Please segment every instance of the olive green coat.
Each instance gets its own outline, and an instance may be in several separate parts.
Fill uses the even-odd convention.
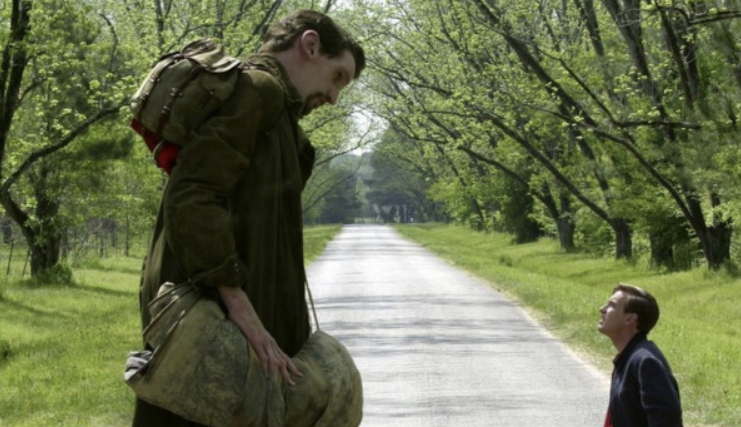
[[[181,283],[190,280],[207,291],[217,286],[239,286],[245,290],[263,324],[290,357],[298,352],[310,334],[307,308],[304,293],[305,275],[303,253],[301,192],[311,172],[314,160],[314,150],[297,124],[302,101],[283,68],[273,57],[255,54],[246,61],[257,68],[242,71],[233,94],[215,114],[195,130],[182,148],[164,192],[151,246],[142,275],[140,302],[143,327],[149,324],[148,304],[156,296],[159,286],[166,282]]]

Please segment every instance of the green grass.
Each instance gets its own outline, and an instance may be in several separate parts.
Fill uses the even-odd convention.
[[[618,281],[644,287],[657,297],[663,314],[651,337],[662,349],[670,362],[680,385],[686,426],[737,426],[741,415],[741,280],[724,272],[712,273],[704,269],[670,274],[649,270],[645,266],[582,254],[568,254],[561,251],[556,242],[545,240],[533,244],[513,245],[507,235],[477,233],[465,228],[433,224],[396,227],[401,234],[421,244],[450,262],[489,282],[495,288],[515,299],[557,335],[603,371],[609,373],[615,350],[609,340],[596,331],[600,308]]]
[[[27,282],[15,283],[7,286],[0,304],[0,340],[7,343],[6,357],[0,360],[0,426],[123,426],[129,424],[133,397],[122,381],[123,365],[127,352],[140,346],[137,300],[138,278],[130,270],[141,260],[117,260],[117,265],[107,265],[105,270],[80,269],[75,272],[78,284],[73,286],[30,286]]]
[[[21,275],[0,276],[0,427],[15,427],[115,427],[130,426],[134,400],[133,394],[122,380],[124,362],[128,352],[141,346],[138,306],[138,292],[141,256],[90,260],[74,270],[76,284],[72,285],[40,285],[16,279]],[[318,256],[341,226],[306,228],[306,259],[311,260]]]
[[[304,232],[304,257],[308,263],[310,262],[320,255],[329,241],[333,239],[337,233],[341,230],[342,225],[324,225],[322,226],[317,226],[305,227]]]

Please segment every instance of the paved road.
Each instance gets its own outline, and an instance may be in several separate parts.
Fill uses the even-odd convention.
[[[607,378],[582,362],[518,308],[480,281],[440,260],[423,248],[403,239],[388,226],[346,226],[321,256],[309,266],[308,273],[321,327],[344,343],[352,354],[363,378],[365,401],[363,427],[432,427],[436,426],[455,427],[594,427],[602,425],[607,395]]]

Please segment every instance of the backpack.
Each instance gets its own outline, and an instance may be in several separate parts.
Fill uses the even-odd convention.
[[[155,163],[169,174],[175,162],[182,144],[186,142],[191,131],[205,121],[233,92],[238,78],[239,71],[246,66],[241,60],[227,55],[223,51],[222,46],[209,39],[201,39],[188,44],[180,50],[166,54],[158,60],[141,84],[131,100],[130,107],[134,116],[130,126],[143,137],[149,150],[154,156]]]

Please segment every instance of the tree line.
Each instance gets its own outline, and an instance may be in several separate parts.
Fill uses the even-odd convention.
[[[256,51],[263,33],[273,21],[290,10],[303,7],[333,13],[336,1],[264,0],[227,1],[219,0],[190,1],[186,0],[10,0],[0,5],[0,201],[3,217],[11,221],[30,250],[30,270],[33,275],[56,268],[69,252],[98,245],[101,233],[89,231],[105,224],[117,233],[107,233],[114,244],[120,233],[124,241],[147,238],[157,212],[159,192],[167,179],[154,166],[147,149],[129,127],[129,101],[141,81],[158,58],[198,38],[209,37],[223,44],[228,55],[241,57]],[[351,93],[343,103],[330,111],[319,112],[303,123],[318,149],[317,175],[333,175],[323,172],[331,158],[366,142],[352,127],[353,97]],[[333,187],[332,179],[324,179],[321,185]],[[313,194],[322,195],[322,189],[314,189]]]
[[[30,246],[32,274],[52,268],[69,247],[83,247],[90,224],[110,224],[141,240],[148,235],[165,177],[154,169],[149,154],[128,126],[128,100],[156,58],[202,36],[222,42],[230,55],[241,56],[254,52],[266,27],[285,11],[302,6],[327,11],[344,23],[367,49],[368,69],[334,108],[316,112],[302,123],[319,152],[317,166],[304,196],[307,222],[349,222],[354,214],[402,221],[453,220],[481,230],[506,231],[523,243],[547,234],[556,237],[564,250],[587,249],[629,259],[646,253],[656,267],[703,264],[715,269],[733,260],[739,203],[738,113],[741,108],[741,56],[738,40],[739,1],[596,0],[355,0],[351,2],[286,0],[122,0],[9,0],[0,4],[0,206]],[[373,151],[347,162],[348,153],[374,142]],[[358,120],[362,116],[379,119],[384,130],[379,133],[374,121]]]
[[[543,0],[506,2],[495,0],[388,0],[363,2],[376,25],[367,27],[373,76],[366,81],[365,106],[390,124],[379,148],[386,153],[387,164],[419,177],[415,191],[442,205],[447,216],[477,228],[511,231],[520,242],[546,234],[556,236],[564,251],[582,247],[611,253],[618,258],[632,258],[645,251],[654,266],[706,265],[714,270],[731,261],[739,207],[739,111],[741,107],[741,51],[738,43],[740,8],[737,1],[619,0]]]

